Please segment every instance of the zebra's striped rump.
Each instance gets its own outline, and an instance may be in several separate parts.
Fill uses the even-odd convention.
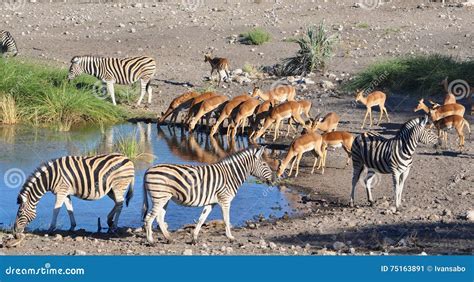
[[[8,31],[0,30],[0,53],[8,55],[11,54],[12,56],[16,56],[18,54],[18,50],[16,44],[16,43],[12,35]]]
[[[72,212],[72,204],[69,197],[72,195],[85,200],[96,200],[102,198],[105,194],[112,198],[121,208],[125,199],[127,206],[133,195],[134,169],[133,163],[127,158],[119,154],[108,154],[103,155],[83,157],[79,156],[67,156],[52,160],[39,166],[31,176],[25,182],[20,192],[17,200],[19,207],[14,229],[17,232],[22,232],[28,223],[32,221],[36,215],[36,206],[43,195],[47,192],[51,192],[56,195],[56,201],[55,210],[60,208],[64,202],[68,210]],[[129,186],[130,186],[124,200],[123,194]],[[71,219],[71,225],[75,225],[72,217]],[[55,227],[55,219],[53,214],[53,222]]]
[[[172,200],[179,204],[186,206],[205,206],[195,232],[193,239],[196,239],[200,228],[214,204],[219,204],[223,210],[224,220],[227,226],[226,233],[229,239],[233,238],[230,233],[229,213],[230,203],[235,196],[239,188],[248,177],[252,175],[267,182],[271,182],[273,178],[273,173],[268,165],[262,158],[264,147],[258,149],[254,148],[245,150],[232,155],[214,164],[201,166],[181,165],[163,164],[155,166],[147,170],[144,177],[144,207],[145,225],[148,241],[152,242],[151,225],[156,217],[166,239],[170,238],[164,218],[167,202]],[[151,196],[152,206],[149,212],[147,196]]]

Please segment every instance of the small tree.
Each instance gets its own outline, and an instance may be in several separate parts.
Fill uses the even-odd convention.
[[[328,60],[333,54],[335,44],[338,40],[337,35],[329,35],[325,29],[324,25],[322,22],[318,27],[312,26],[307,29],[306,33],[303,37],[290,39],[289,42],[293,42],[299,45],[300,49],[295,56],[284,59],[282,63],[282,73],[286,75],[304,75],[312,71],[317,68],[324,69]]]

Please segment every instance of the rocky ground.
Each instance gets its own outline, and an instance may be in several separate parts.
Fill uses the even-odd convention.
[[[211,68],[202,60],[204,52],[211,51],[216,55],[228,57],[234,71],[243,67],[246,62],[259,66],[273,65],[296,51],[298,47],[283,40],[302,33],[308,24],[316,24],[324,20],[332,33],[339,34],[340,40],[336,54],[325,72],[314,74],[304,81],[294,78],[284,78],[284,82],[292,82],[298,87],[298,96],[313,100],[313,114],[335,111],[341,115],[340,129],[358,133],[365,109],[353,103],[353,94],[339,90],[340,83],[375,60],[413,53],[441,53],[472,60],[474,44],[472,34],[473,8],[420,1],[391,1],[374,9],[359,7],[351,1],[257,1],[230,1],[220,4],[209,1],[195,1],[198,5],[183,5],[184,1],[131,4],[110,3],[106,4],[28,3],[14,11],[3,8],[0,15],[1,26],[15,34],[22,57],[40,59],[66,68],[72,55],[97,54],[111,56],[123,56],[145,54],[154,56],[158,62],[153,105],[148,109],[154,113],[161,112],[174,97],[190,87],[207,88],[211,84],[206,78]],[[394,212],[390,176],[377,177],[373,193],[377,201],[373,208],[367,205],[363,186],[359,185],[355,208],[348,208],[352,167],[343,168],[346,154],[340,149],[329,153],[325,174],[309,174],[312,157],[304,158],[299,178],[286,180],[285,185],[292,188],[287,199],[298,203],[299,211],[295,217],[255,222],[234,230],[235,243],[227,242],[221,222],[213,222],[202,230],[201,243],[190,246],[190,228],[183,228],[174,233],[174,244],[163,244],[161,234],[155,233],[159,240],[154,246],[146,245],[143,231],[124,228],[113,234],[98,234],[81,231],[56,233],[32,232],[17,248],[2,248],[0,252],[8,254],[294,254],[393,254],[404,253],[421,254],[472,254],[474,250],[474,202],[473,149],[472,140],[466,140],[466,149],[461,154],[455,150],[455,134],[450,134],[450,149],[440,150],[425,146],[419,147],[404,193],[403,212]],[[388,109],[392,121],[373,129],[387,136],[393,135],[402,123],[414,115],[415,99],[389,92]],[[251,84],[256,82],[267,88],[276,83],[276,78],[238,75],[233,82],[217,90],[232,96],[251,90]],[[260,46],[242,45],[236,39],[238,34],[258,25],[272,33],[272,41]],[[288,144],[291,139],[280,139],[277,143]],[[5,240],[10,234],[0,233]]]

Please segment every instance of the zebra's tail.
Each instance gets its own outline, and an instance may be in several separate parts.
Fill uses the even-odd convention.
[[[133,196],[134,190],[134,178],[132,178],[132,180],[129,186],[129,188],[126,194],[125,198],[126,202],[126,206],[128,207],[129,203]]]
[[[142,215],[142,219],[144,220],[148,212],[148,193],[146,187],[146,174],[145,174],[143,182],[143,198]]]

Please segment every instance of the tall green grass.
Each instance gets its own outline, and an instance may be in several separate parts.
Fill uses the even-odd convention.
[[[51,126],[61,130],[67,131],[73,126],[84,124],[100,124],[116,122],[125,119],[125,111],[94,95],[93,89],[97,87],[97,78],[82,76],[70,83],[67,79],[67,70],[56,68],[32,61],[26,61],[16,58],[8,59],[0,59],[0,96],[8,95],[13,97],[21,122],[27,122],[42,126]]]
[[[387,89],[391,91],[404,92],[426,96],[444,93],[439,83],[447,76],[450,81],[460,79],[465,81],[472,85],[474,84],[474,60],[461,61],[446,55],[432,54],[434,55],[418,55],[386,60],[374,63],[356,75],[352,80],[347,82],[344,86],[345,90],[353,91],[360,89],[372,88]]]
[[[240,35],[241,37],[241,42],[245,44],[254,45],[261,45],[271,40],[271,36],[268,32],[261,28],[258,28],[258,27]]]

